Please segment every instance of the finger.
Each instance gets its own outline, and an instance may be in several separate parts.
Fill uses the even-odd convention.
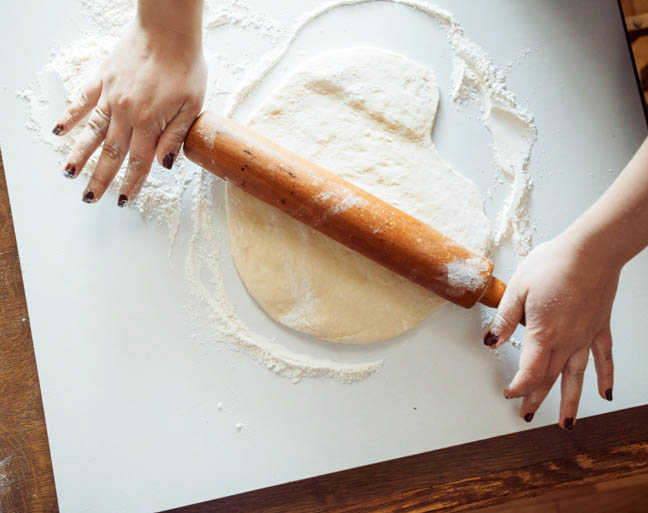
[[[612,334],[608,325],[595,339],[592,346],[592,351],[594,358],[595,367],[597,374],[599,395],[609,401],[612,401],[612,393],[614,377],[614,369],[612,349]]]
[[[83,201],[87,203],[94,203],[100,199],[111,182],[118,172],[127,152],[131,136],[131,126],[121,116],[113,116],[108,129],[99,160],[82,196]]]
[[[157,147],[157,159],[160,164],[167,169],[171,169],[175,160],[179,154],[182,145],[188,131],[200,110],[200,105],[196,103],[187,101],[182,107],[166,127],[159,139]]]
[[[503,344],[511,337],[522,317],[524,313],[524,307],[525,295],[521,293],[518,287],[514,276],[504,293],[494,317],[490,324],[489,329],[484,338],[484,344],[492,348],[496,348]]]
[[[69,105],[58,119],[52,132],[56,135],[65,135],[96,105],[100,97],[102,88],[102,84],[98,75],[91,79],[85,84],[76,100],[69,104]]]
[[[528,423],[532,420],[533,416],[547,396],[566,364],[568,355],[561,351],[554,351],[551,355],[549,366],[541,385],[524,397],[520,410],[520,414]]]
[[[568,359],[562,374],[561,385],[561,393],[560,424],[563,429],[572,430],[574,426],[583,384],[584,374],[589,358],[589,347],[585,347],[572,354]]]
[[[547,372],[552,353],[549,347],[540,343],[536,336],[535,337],[528,328],[525,333],[524,342],[522,353],[520,358],[519,369],[512,381],[506,389],[504,394],[508,398],[512,398],[525,396],[530,393],[541,385]]]
[[[132,138],[128,165],[125,177],[120,189],[118,200],[118,206],[123,207],[129,201],[134,199],[149,172],[155,156],[157,140],[144,131],[140,130],[134,130]]]
[[[100,104],[95,108],[82,132],[75,143],[66,160],[63,173],[65,177],[72,178],[78,176],[88,160],[96,150],[104,139],[108,130],[110,122],[110,109],[109,104],[100,102]]]

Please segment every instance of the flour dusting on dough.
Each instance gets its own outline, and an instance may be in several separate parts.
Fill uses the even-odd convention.
[[[485,284],[489,267],[486,261],[480,258],[474,257],[466,259],[458,259],[446,264],[448,286],[447,293],[453,297],[458,297],[462,296],[468,292],[474,292],[480,290]]]
[[[334,173],[363,190],[432,226],[441,227],[446,235],[483,256],[489,247],[490,222],[483,211],[481,195],[475,184],[450,168],[436,151],[431,136],[440,96],[434,72],[404,56],[376,48],[361,47],[320,53],[304,62],[270,95],[248,122],[249,126],[271,140]],[[321,339],[343,343],[370,343],[391,339],[416,326],[445,301],[434,294],[306,226],[229,184],[226,194],[229,234],[234,262],[248,292],[270,316],[289,327]],[[328,190],[316,197],[324,206],[320,224],[368,202],[361,195],[338,186],[331,179]],[[460,294],[461,278],[467,287],[476,286],[476,278],[466,283],[475,264],[470,260],[454,271],[453,293]],[[358,90],[367,91],[359,101]]]

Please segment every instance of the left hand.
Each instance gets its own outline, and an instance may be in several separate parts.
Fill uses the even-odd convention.
[[[144,182],[156,155],[159,163],[169,170],[178,155],[187,132],[201,109],[206,87],[206,67],[203,55],[200,34],[177,34],[144,26],[136,21],[128,29],[111,54],[101,66],[97,75],[85,86],[79,99],[71,104],[60,117],[54,129],[55,135],[65,135],[89,112],[93,112],[64,164],[64,175],[70,178],[77,177],[98,146],[103,142],[103,150],[81,199],[87,203],[94,203],[100,199],[118,172],[130,149],[127,171],[119,192],[118,205],[123,206],[135,197]]]

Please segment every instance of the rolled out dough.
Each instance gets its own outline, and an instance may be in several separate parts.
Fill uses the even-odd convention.
[[[256,131],[440,230],[477,253],[484,254],[489,244],[490,224],[483,211],[481,197],[475,184],[451,169],[437,154],[431,136],[439,99],[436,77],[432,71],[400,55],[374,48],[354,48],[323,53],[307,61],[278,88],[248,122]],[[438,296],[378,265],[229,184],[226,201],[231,250],[236,267],[248,291],[275,320],[296,330],[330,341],[349,343],[368,343],[392,338],[414,327],[445,302]]]

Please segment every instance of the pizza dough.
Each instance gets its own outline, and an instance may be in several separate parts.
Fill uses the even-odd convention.
[[[489,243],[490,223],[483,211],[481,197],[475,184],[451,169],[438,155],[432,142],[431,134],[439,101],[439,93],[435,75],[432,71],[400,55],[375,48],[354,48],[323,53],[307,61],[274,92],[248,123],[256,131],[427,223],[479,254],[485,254]],[[380,266],[228,183],[226,200],[231,252],[238,271],[248,291],[275,320],[296,330],[330,341],[349,343],[368,343],[392,338],[414,327],[445,302],[438,296]]]

